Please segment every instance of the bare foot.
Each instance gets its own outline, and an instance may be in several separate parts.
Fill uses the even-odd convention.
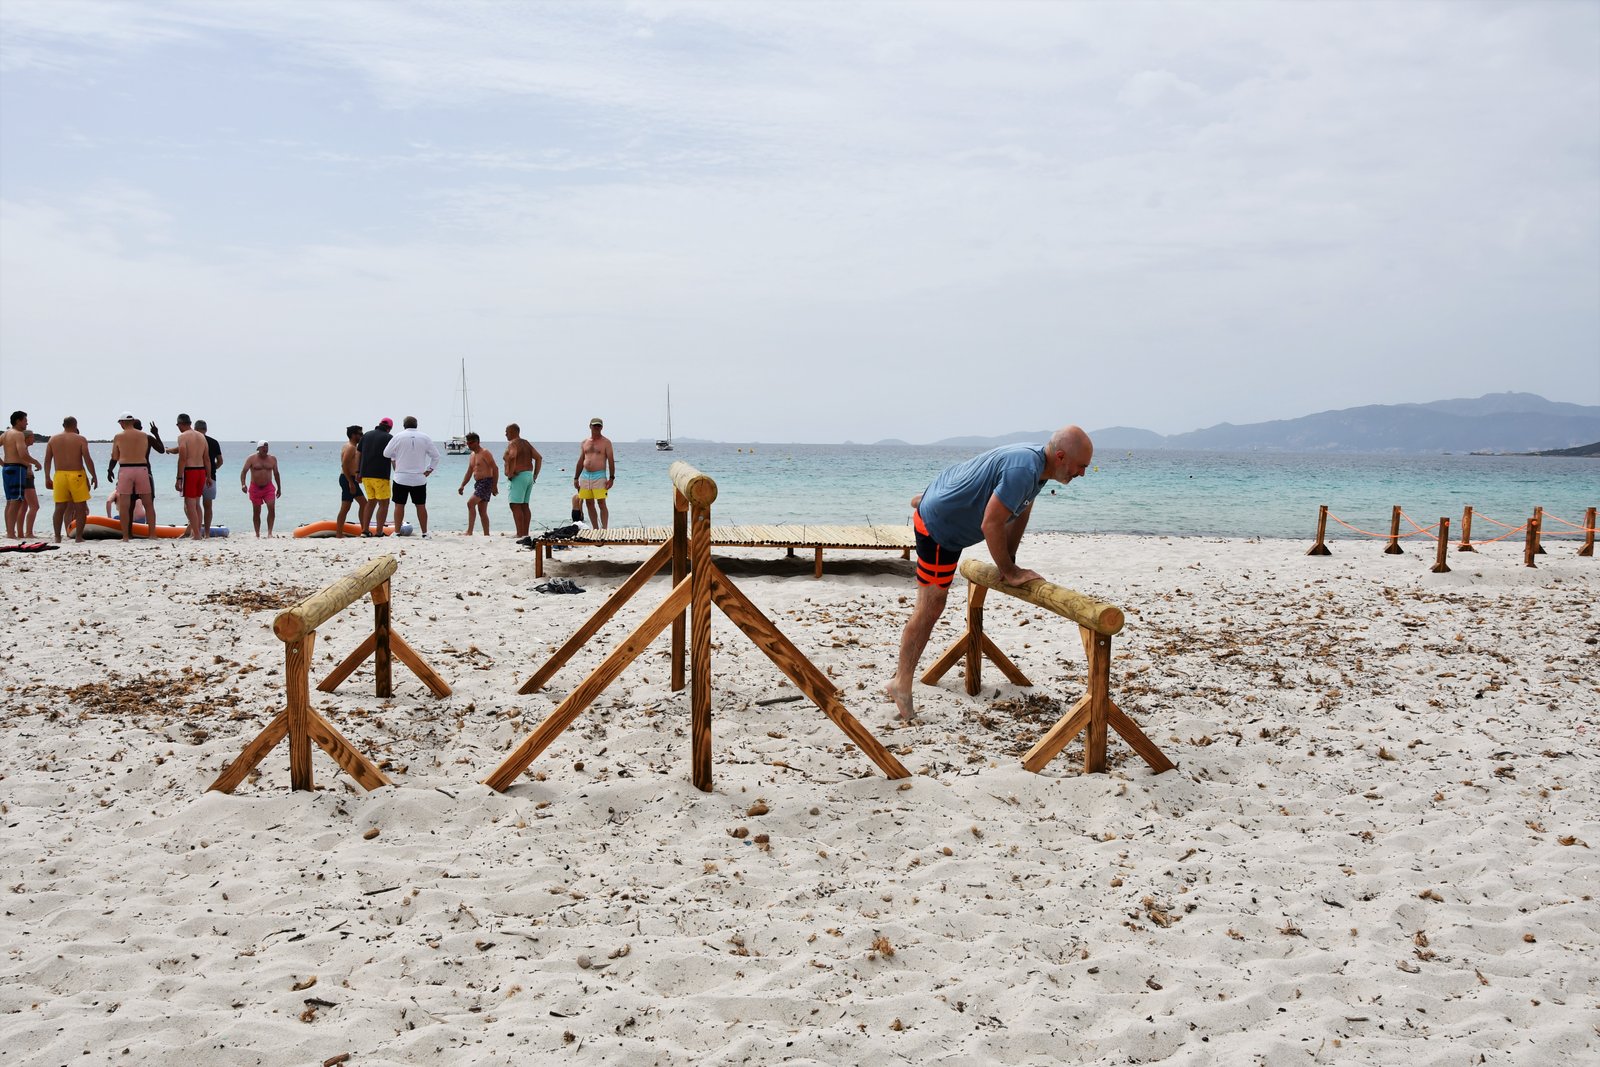
[[[884,688],[884,695],[896,705],[899,719],[903,722],[909,722],[913,718],[914,712],[911,693],[909,689],[903,692],[897,689],[895,683],[891,682]]]

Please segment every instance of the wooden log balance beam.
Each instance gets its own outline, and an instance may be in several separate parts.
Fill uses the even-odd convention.
[[[711,561],[711,506],[719,493],[715,480],[679,460],[668,469],[674,489],[674,532],[518,690],[524,694],[539,690],[658,570],[671,563],[672,587],[666,598],[587,676],[483,782],[504,793],[528,767],[660,633],[671,628],[671,689],[685,689],[685,636],[688,644],[692,783],[706,793],[712,789],[711,702],[711,610],[714,605],[731,621],[891,779],[909,778],[909,771],[844,707],[839,689]]]
[[[331,692],[369,657],[374,657],[377,696],[392,696],[391,655],[400,658],[438,698],[450,695],[450,688],[390,626],[390,580],[397,568],[395,557],[382,555],[280,613],[273,623],[274,634],[285,644],[287,707],[229,763],[208,789],[232,793],[262,759],[286,737],[289,741],[291,790],[313,790],[310,744],[314,741],[359,784],[368,791],[392,782],[309,704],[309,674],[318,626],[369,594],[374,606],[374,631],[317,686],[320,691]]]
[[[1081,732],[1087,729],[1084,757],[1084,773],[1105,773],[1107,728],[1113,729],[1159,774],[1176,766],[1113,701],[1110,694],[1111,639],[1124,628],[1124,614],[1120,608],[1039,578],[1017,587],[1001,583],[998,569],[991,563],[971,558],[961,563],[960,571],[970,584],[966,630],[921,678],[924,684],[934,685],[960,660],[965,659],[965,689],[975,697],[981,689],[981,662],[987,656],[1015,685],[1032,686],[1031,681],[1006,657],[983,631],[982,608],[987,592],[992,589],[1050,611],[1078,624],[1088,663],[1088,692],[1023,756],[1023,767],[1037,774]]]

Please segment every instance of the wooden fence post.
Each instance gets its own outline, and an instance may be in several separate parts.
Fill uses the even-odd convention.
[[[1399,530],[1402,510],[1400,505],[1395,505],[1392,510],[1391,525],[1388,545],[1384,550],[1385,554],[1403,554],[1403,550],[1399,543]]]
[[[1438,539],[1435,565],[1431,569],[1431,573],[1448,573],[1450,569],[1447,562],[1447,555],[1449,547],[1449,531],[1450,521],[1448,517],[1441,517]]]
[[[1534,543],[1534,554],[1539,555],[1546,554],[1546,550],[1542,546],[1543,506],[1536,506],[1534,510],[1534,525],[1533,529]]]
[[[1325,534],[1329,508],[1326,504],[1319,506],[1319,511],[1316,536],[1316,540],[1313,546],[1308,550],[1307,555],[1318,556],[1324,556],[1331,555],[1331,550],[1325,545]]]
[[[1539,517],[1536,511],[1530,518],[1525,529],[1524,562],[1525,567],[1536,568],[1535,557],[1537,553],[1538,539],[1537,529]]]
[[[1593,507],[1588,507],[1584,521],[1585,531],[1585,541],[1576,554],[1581,557],[1592,557],[1594,553],[1594,547],[1596,528],[1597,509]]]
[[[1457,547],[1457,551],[1464,552],[1476,552],[1470,541],[1473,510],[1472,505],[1466,505],[1463,510],[1461,532],[1461,540]]]

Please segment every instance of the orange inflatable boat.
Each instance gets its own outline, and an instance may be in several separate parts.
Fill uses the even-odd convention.
[[[122,529],[120,520],[100,515],[90,514],[87,518],[87,526],[84,532],[86,539],[101,539],[120,538]],[[184,537],[188,528],[180,526],[156,525],[153,534],[147,523],[136,522],[131,525],[131,536],[138,538],[174,539]],[[229,533],[228,527],[214,526],[210,528],[210,537],[226,537]]]
[[[333,537],[337,530],[337,523],[332,520],[322,520],[300,526],[293,531],[293,536],[297,538],[314,537]],[[397,531],[392,523],[384,526],[385,536],[410,536],[413,531],[412,523],[406,522]],[[344,531],[346,537],[360,537],[362,528],[356,523],[345,522]]]

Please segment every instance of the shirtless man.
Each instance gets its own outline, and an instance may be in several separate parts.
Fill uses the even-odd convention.
[[[512,423],[506,427],[507,446],[503,458],[504,471],[509,487],[509,505],[518,539],[529,535],[531,519],[530,500],[531,490],[542,468],[542,456],[532,444],[521,437],[519,424]]]
[[[24,488],[24,512],[19,524],[25,527],[23,538],[28,541],[33,541],[35,537],[35,520],[41,505],[36,491],[34,472],[43,465],[31,456],[31,449],[37,437],[32,429],[25,431],[24,448],[24,456],[28,465],[25,473]]]
[[[67,416],[62,423],[62,432],[52,436],[46,444],[43,468],[46,488],[53,491],[54,507],[52,521],[55,543],[61,543],[64,522],[76,526],[74,539],[81,543],[85,538],[85,529],[91,491],[98,488],[98,480],[87,439],[79,433],[75,417]]]
[[[590,419],[590,437],[580,443],[580,456],[575,468],[574,488],[585,503],[591,527],[603,529],[608,527],[608,507],[606,500],[609,490],[614,485],[616,462],[612,442],[603,435],[603,419],[597,417]]]
[[[335,537],[345,537],[345,523],[352,504],[358,502],[358,517],[365,511],[366,503],[362,488],[360,473],[361,454],[359,444],[364,431],[359,425],[351,425],[346,428],[347,442],[341,450],[339,484],[341,495],[341,503],[336,520]]]
[[[499,469],[492,455],[488,450],[481,447],[479,434],[469,432],[465,438],[471,454],[467,470],[458,489],[458,495],[462,495],[469,480],[474,483],[474,494],[467,500],[468,536],[472,536],[475,517],[481,517],[484,536],[490,535],[488,508],[490,496],[498,494]]]
[[[196,419],[193,427],[205,436],[209,453],[210,480],[203,493],[203,524],[208,536],[213,523],[213,511],[217,490],[217,477],[224,463],[224,457],[219,442],[209,434],[206,420]]]
[[[117,477],[117,493],[122,525],[122,541],[131,540],[135,498],[141,503],[148,527],[152,531],[156,521],[152,480],[149,459],[152,443],[152,438],[136,425],[137,421],[131,413],[125,412],[117,419],[120,429],[113,439],[110,460],[111,464],[120,466]]]
[[[261,537],[261,511],[263,503],[267,509],[267,537],[272,537],[275,518],[275,500],[282,496],[281,477],[276,458],[269,454],[269,441],[258,441],[256,450],[246,460],[241,470],[241,491],[247,492],[252,506],[252,516],[256,537]]]
[[[178,460],[178,470],[175,487],[182,497],[190,539],[209,538],[209,529],[204,523],[203,497],[207,484],[212,482],[209,447],[205,433],[193,428],[189,415],[181,413],[175,418],[179,433],[175,443]]]
[[[32,468],[26,445],[28,414],[21,410],[11,413],[10,428],[0,434],[0,447],[3,451],[3,483],[5,503],[5,534],[7,538],[20,539],[23,535],[23,516],[25,508],[25,485]]]

